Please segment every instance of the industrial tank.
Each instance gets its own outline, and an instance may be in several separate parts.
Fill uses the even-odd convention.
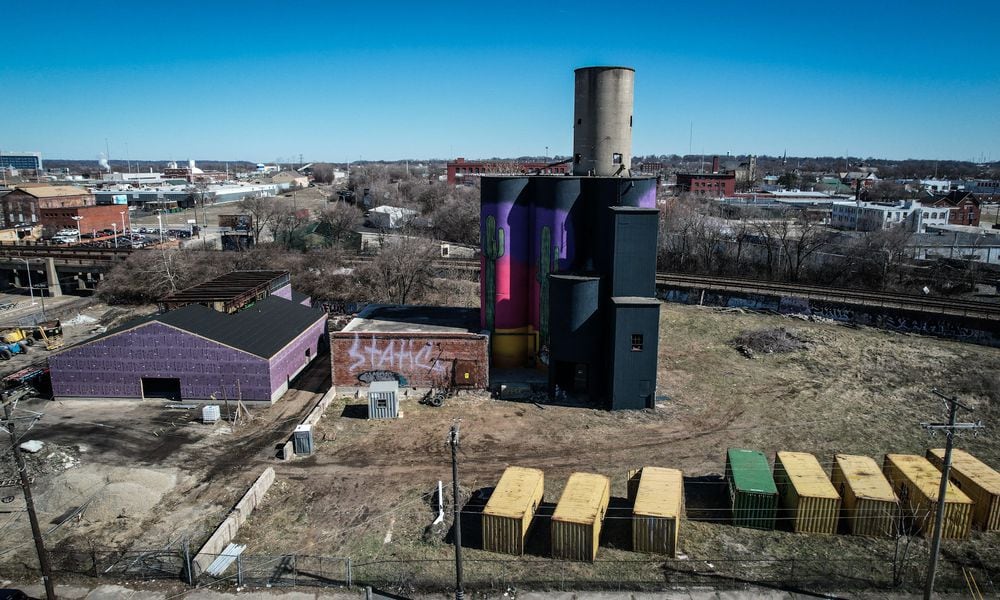
[[[574,153],[574,175],[617,176],[628,176],[631,162],[632,116],[634,92],[634,69],[623,67],[588,67],[575,70]]]

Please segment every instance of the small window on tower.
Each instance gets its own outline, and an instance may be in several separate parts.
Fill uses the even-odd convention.
[[[578,125],[582,124],[582,118],[578,118],[576,124]]]
[[[580,153],[576,153],[575,155],[574,153],[574,163],[580,163],[582,159],[582,155]]]
[[[613,153],[613,164],[622,164],[623,156],[621,153]]]
[[[641,352],[643,349],[643,334],[631,334],[631,351],[636,352]]]

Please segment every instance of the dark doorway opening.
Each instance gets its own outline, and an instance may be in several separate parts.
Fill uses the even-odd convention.
[[[151,378],[143,377],[141,379],[143,399],[160,399],[173,400],[177,401],[181,400],[181,388],[179,378]]]

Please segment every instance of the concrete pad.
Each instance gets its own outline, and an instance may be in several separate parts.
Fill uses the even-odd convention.
[[[131,600],[164,600],[167,595],[163,592],[137,590],[116,585],[101,585],[94,589],[86,596],[86,600],[118,600],[123,598],[127,598]]]
[[[79,600],[85,598],[91,589],[86,587],[56,585],[56,594],[58,598],[69,600]],[[44,584],[17,585],[13,583],[8,586],[21,590],[33,598],[45,598],[45,593]]]
[[[754,588],[746,590],[725,590],[717,592],[717,597],[721,600],[793,600],[797,597],[792,593],[761,588]]]
[[[571,592],[518,592],[517,596],[519,600],[574,600],[574,594]]]
[[[576,600],[632,600],[632,592],[577,592],[575,595]],[[665,598],[666,596],[661,595],[660,598]]]

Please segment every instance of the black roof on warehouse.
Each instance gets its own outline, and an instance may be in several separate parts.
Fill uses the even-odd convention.
[[[322,310],[312,308],[275,296],[270,296],[237,313],[223,313],[199,304],[191,304],[165,313],[147,316],[133,321],[85,342],[84,344],[96,341],[152,323],[160,323],[254,355],[268,360],[300,335],[309,327],[326,316]]]

